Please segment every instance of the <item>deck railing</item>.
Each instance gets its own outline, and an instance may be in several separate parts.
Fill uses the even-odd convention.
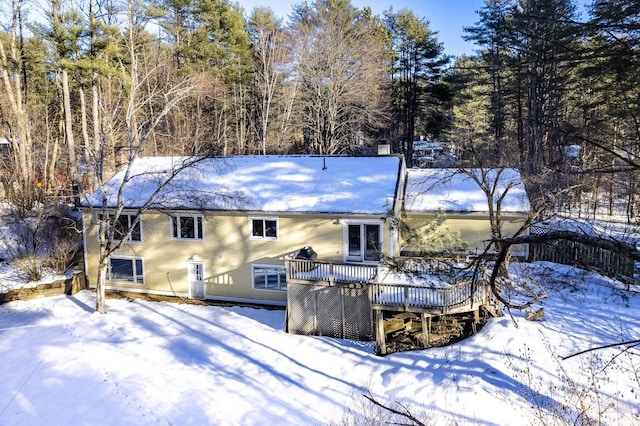
[[[286,270],[287,282],[298,283],[324,283],[332,286],[338,283],[344,283],[363,284],[370,283],[376,275],[378,269],[377,265],[334,263],[314,261],[298,260],[288,260],[286,263]]]
[[[496,304],[485,280],[473,282],[469,280],[445,287],[373,283],[369,284],[369,294],[372,306],[377,308],[408,311],[425,310],[437,310],[444,314],[450,313],[464,307]]]
[[[376,283],[375,279],[378,272],[378,266],[370,265],[321,262],[300,260],[287,260],[286,265],[287,282],[295,284],[320,285],[334,286],[338,284],[362,284],[368,287],[369,298],[372,308],[402,311],[424,312],[429,311],[447,314],[482,306],[499,309],[499,303],[491,291],[486,280],[461,279],[454,284],[449,285],[435,284],[431,286],[400,283]]]

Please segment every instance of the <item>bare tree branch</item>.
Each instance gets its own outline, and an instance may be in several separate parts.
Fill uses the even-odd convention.
[[[380,407],[392,413],[406,418],[412,422],[416,425],[421,426],[426,426],[426,424],[422,422],[414,416],[411,413],[406,407],[398,402],[396,402],[401,408],[402,406],[403,411],[397,410],[391,407],[386,406],[378,401],[371,395],[366,395],[365,393],[364,397],[375,405]]]
[[[506,307],[516,309],[524,309],[547,297],[545,295],[536,297],[529,301],[521,304],[513,304],[503,298],[497,285],[500,267],[505,261],[512,245],[536,243],[543,243],[561,240],[566,240],[578,242],[590,246],[605,249],[617,254],[623,255],[636,261],[640,261],[640,251],[633,245],[619,240],[603,238],[570,231],[548,231],[547,233],[536,235],[530,235],[518,236],[510,238],[492,239],[491,243],[496,244],[500,247],[491,276],[489,280],[490,287],[495,295]]]
[[[559,357],[563,360],[569,359],[576,356],[595,351],[607,348],[622,346],[626,346],[625,351],[637,346],[640,345],[640,339],[634,340],[616,343],[609,344],[595,347],[580,351],[567,356]]]

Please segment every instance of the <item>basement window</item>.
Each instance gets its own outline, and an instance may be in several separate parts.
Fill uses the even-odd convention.
[[[140,285],[144,285],[144,279],[143,262],[142,258],[134,257],[120,257],[114,256],[109,259],[109,263],[107,271],[107,280],[111,282],[125,282]]]
[[[263,290],[286,291],[286,274],[285,267],[281,265],[252,265],[253,289],[259,290]]]

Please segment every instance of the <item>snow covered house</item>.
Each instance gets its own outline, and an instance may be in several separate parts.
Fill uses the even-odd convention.
[[[483,251],[491,237],[491,227],[489,219],[489,205],[487,196],[483,189],[470,175],[474,176],[480,182],[485,182],[486,188],[494,188],[493,207],[501,196],[501,214],[503,222],[503,236],[511,236],[520,227],[530,212],[530,204],[519,171],[511,168],[481,169],[436,169],[408,169],[404,205],[406,221],[410,228],[417,230],[428,226],[443,213],[444,220],[439,227],[449,233],[458,235],[460,240],[472,251]],[[513,254],[524,254],[525,247],[516,247]],[[406,248],[407,253],[411,248]]]
[[[97,221],[101,214],[105,214],[104,199],[109,212],[125,206],[120,221],[125,228],[132,223],[138,212],[153,196],[153,203],[143,209],[140,222],[134,229],[128,241],[108,260],[107,289],[228,301],[286,304],[285,262],[298,254],[301,248],[311,246],[319,261],[367,265],[376,265],[382,255],[398,255],[399,237],[392,218],[399,216],[406,173],[402,156],[347,157],[343,156],[308,156],[249,156],[206,158],[176,173],[188,159],[172,157],[137,158],[128,170],[122,170],[106,183],[105,197],[99,190],[83,201],[86,275],[90,286],[96,286],[99,246]],[[158,191],[162,183],[171,177],[171,183]],[[120,187],[122,195],[119,203],[118,196]]]
[[[423,168],[438,167],[451,167],[456,163],[457,157],[455,147],[452,142],[437,142],[420,140],[413,142],[413,164],[417,167]]]

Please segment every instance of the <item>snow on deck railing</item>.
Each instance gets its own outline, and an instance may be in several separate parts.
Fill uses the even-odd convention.
[[[295,260],[294,259],[286,261],[286,266],[287,282],[324,282],[333,285],[337,283],[363,284],[370,283],[376,275],[378,270],[378,265],[335,263],[301,260]]]
[[[380,307],[397,308],[402,308],[407,311],[414,309],[435,309],[445,313],[460,307],[470,305],[486,305],[489,301],[488,289],[485,281],[474,282],[470,280],[457,283],[447,287],[441,287],[417,285],[374,283],[369,284],[370,298],[372,305]]]
[[[499,306],[485,279],[474,280],[470,277],[454,279],[452,283],[445,283],[441,280],[433,279],[424,284],[416,284],[405,282],[376,282],[380,269],[378,265],[335,263],[300,260],[288,260],[286,264],[287,282],[299,284],[317,285],[362,284],[367,286],[372,307],[394,309],[400,309],[405,311],[420,310],[435,310],[444,314],[454,311],[460,308],[468,308],[472,306]]]

